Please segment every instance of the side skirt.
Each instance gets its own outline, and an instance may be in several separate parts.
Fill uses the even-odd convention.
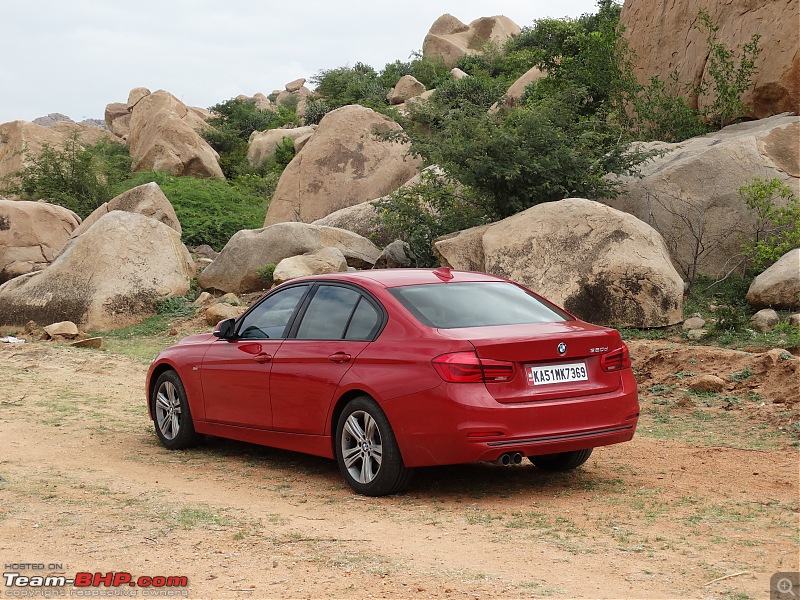
[[[334,459],[330,436],[289,433],[270,430],[256,429],[238,426],[200,421],[195,421],[194,425],[196,432],[204,434],[251,443]]]

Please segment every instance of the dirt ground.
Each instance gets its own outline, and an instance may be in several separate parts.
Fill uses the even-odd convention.
[[[642,417],[636,438],[631,443],[597,449],[587,465],[568,475],[547,475],[530,466],[505,467],[483,464],[419,470],[407,493],[380,499],[355,496],[343,482],[333,461],[218,439],[190,451],[170,452],[159,446],[144,407],[146,362],[109,352],[78,349],[52,343],[0,344],[0,558],[5,564],[30,563],[61,565],[54,573],[123,571],[137,575],[187,576],[189,598],[731,598],[768,598],[770,576],[777,571],[799,571],[798,554],[800,360],[787,352],[749,354],[659,341],[634,341],[631,346],[641,390]],[[719,392],[691,392],[688,384],[703,374],[718,375],[726,384]]]

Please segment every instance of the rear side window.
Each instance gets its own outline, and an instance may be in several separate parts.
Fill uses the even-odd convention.
[[[371,340],[380,323],[380,313],[357,291],[348,287],[329,285],[320,285],[316,290],[303,316],[296,333],[296,339],[321,340],[350,340],[367,341]]]
[[[397,287],[389,290],[422,324],[441,329],[569,321],[570,316],[551,304],[546,303],[513,284],[504,282],[463,282],[459,283],[428,284]]]

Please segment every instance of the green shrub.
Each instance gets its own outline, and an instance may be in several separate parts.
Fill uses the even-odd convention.
[[[253,229],[263,227],[266,210],[265,199],[225,181],[190,177],[177,177],[164,173],[147,172],[136,174],[114,188],[115,195],[139,185],[153,181],[158,184],[173,206],[183,229],[183,242],[189,246],[207,244],[219,251],[228,241],[233,234],[242,229]]]
[[[710,122],[714,123],[718,129],[730,124],[743,116],[747,109],[740,98],[750,88],[752,77],[756,71],[755,60],[760,52],[759,42],[760,34],[753,34],[750,41],[743,46],[740,51],[741,56],[738,63],[734,60],[734,52],[716,40],[716,34],[719,28],[713,21],[705,8],[701,8],[698,13],[698,23],[695,28],[706,33],[709,50],[706,73],[697,90],[700,95],[713,95],[713,102],[703,110],[704,117]]]
[[[7,193],[34,200],[44,199],[67,208],[84,218],[100,205],[113,197],[111,188],[117,183],[130,175],[131,162],[128,146],[104,140],[91,146],[81,143],[79,135],[75,134],[66,138],[59,148],[45,143],[37,155],[26,149],[23,153],[27,166],[4,181],[4,189]]]
[[[257,276],[263,280],[267,286],[271,286],[274,282],[273,276],[277,265],[274,263],[269,263],[256,270]]]
[[[417,184],[401,188],[374,203],[382,221],[389,235],[407,242],[416,258],[416,266],[421,267],[437,266],[438,261],[433,252],[432,245],[433,240],[445,234],[474,226],[485,222],[485,211],[467,189],[457,190],[455,185],[436,175],[424,173]]]
[[[234,98],[211,107],[210,109],[216,116],[207,121],[209,126],[203,131],[203,137],[219,155],[219,163],[226,178],[232,179],[242,175],[253,173],[254,169],[248,163],[246,159],[250,135],[255,131],[262,131],[292,125],[299,125],[299,120],[293,108],[281,106],[274,110],[262,110],[250,102]],[[265,175],[263,171],[257,174]]]
[[[334,108],[324,98],[316,97],[311,97],[306,102],[303,114],[303,121],[304,125],[318,124],[326,114]]]
[[[387,103],[386,96],[388,89],[380,79],[374,69],[368,65],[359,62],[353,67],[341,67],[320,71],[311,78],[311,82],[315,85],[315,94],[320,98],[324,99],[327,105],[333,108],[354,104],[360,104],[371,107],[385,106]]]
[[[763,180],[755,177],[752,182],[739,188],[739,193],[756,218],[754,234],[743,244],[743,251],[758,272],[763,271],[791,249],[800,248],[800,202],[789,186],[779,179]],[[775,206],[775,196],[784,200],[785,206]]]

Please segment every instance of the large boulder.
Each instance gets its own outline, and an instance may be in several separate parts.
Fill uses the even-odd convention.
[[[583,319],[604,325],[642,327],[665,326],[681,322],[683,281],[670,263],[668,252],[661,236],[647,224],[625,213],[586,199],[573,198],[538,205],[499,222],[469,230],[464,234],[465,250],[457,247],[458,235],[434,243],[446,265],[460,269],[476,268],[521,282]]]
[[[257,271],[268,264],[278,264],[283,259],[330,247],[339,248],[350,266],[362,268],[373,266],[381,251],[366,238],[346,230],[287,221],[260,229],[238,231],[228,242],[218,256],[197,278],[201,288],[238,293],[254,292],[263,289],[264,282]]]
[[[790,111],[800,114],[800,47],[798,43],[798,23],[800,19],[800,4],[795,0],[780,0],[761,2],[750,0],[688,0],[676,3],[672,0],[625,0],[620,19],[628,44],[635,53],[634,71],[639,81],[645,84],[655,75],[666,81],[670,73],[676,72],[678,80],[686,90],[693,90],[709,73],[707,34],[696,27],[698,11],[703,7],[717,26],[716,41],[735,51],[735,56],[739,56],[738,49],[748,42],[754,33],[759,33],[761,53],[756,59],[752,85],[742,98],[746,105],[752,105],[754,117],[761,118]],[[691,91],[687,93],[691,106],[698,106],[697,94]]]
[[[80,218],[73,212],[63,207],[42,202],[13,201],[0,198],[0,283],[27,273],[43,269],[51,263],[69,240],[71,234],[80,224]]]
[[[342,208],[381,197],[398,188],[418,172],[418,163],[406,157],[407,145],[378,139],[375,133],[400,130],[400,126],[390,119],[368,108],[352,105],[333,110],[324,116],[313,136],[289,164],[282,174],[266,215],[265,226],[287,221],[311,222]]]
[[[755,308],[773,308],[791,310],[800,309],[800,249],[793,249],[784,255],[776,262],[753,280],[747,294],[748,303]]]
[[[188,107],[168,92],[160,90],[150,94],[145,94],[138,98],[133,105],[131,111],[129,142],[134,171],[164,171],[176,176],[190,175],[223,179],[224,177],[218,162],[218,155],[199,133],[206,125],[201,113]]]
[[[294,141],[307,136],[313,134],[317,127],[315,124],[307,126],[292,128],[281,128],[262,131],[255,131],[250,135],[247,155],[247,159],[250,165],[254,167],[259,167],[273,157],[276,151],[277,146],[281,144],[284,138],[288,138]]]
[[[103,216],[85,233],[78,238],[45,270],[13,279],[0,286],[0,324],[22,325],[32,320],[43,324],[68,320],[78,324],[83,330],[104,331],[134,324],[155,313],[157,301],[166,297],[183,295],[188,291],[194,267],[190,256],[175,230],[155,220],[136,213],[114,211]]]
[[[0,180],[16,173],[29,166],[30,162],[28,154],[32,157],[37,157],[45,146],[60,150],[64,144],[73,136],[77,136],[79,143],[89,145],[97,144],[102,140],[119,142],[119,139],[108,131],[94,126],[79,125],[68,121],[57,122],[47,127],[24,121],[14,121],[0,125]]]
[[[460,58],[466,55],[476,54],[482,51],[488,42],[493,42],[497,47],[502,47],[506,41],[519,35],[521,31],[520,27],[510,19],[504,16],[483,17],[472,21],[468,26],[450,14],[444,14],[434,22],[424,40],[422,51],[424,56],[440,56],[448,67],[454,67]]]
[[[117,211],[134,212],[154,219],[176,230],[178,234],[182,234],[182,228],[172,205],[156,182],[151,182],[133,188],[119,195],[96,209],[72,232],[71,237],[74,238],[82,234],[108,212]]]
[[[723,275],[736,266],[740,256],[742,242],[754,232],[756,221],[738,190],[755,178],[768,179],[777,178],[789,185],[796,196],[800,196],[800,117],[782,115],[766,119],[729,126],[717,132],[675,144],[656,142],[641,145],[646,149],[661,150],[664,154],[650,160],[641,167],[641,177],[623,177],[624,192],[616,198],[604,200],[610,206],[630,213],[652,225],[662,234],[671,252],[674,263],[687,279],[693,278],[693,272],[713,276]],[[786,202],[776,198],[776,203],[781,206]]]

